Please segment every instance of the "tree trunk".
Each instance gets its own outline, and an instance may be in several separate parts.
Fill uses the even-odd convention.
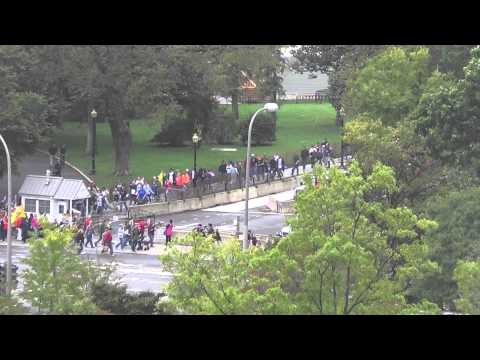
[[[239,98],[238,93],[236,90],[233,94],[232,92],[232,111],[234,114],[236,122],[237,121],[239,120],[239,103],[238,105]]]
[[[112,136],[113,147],[114,155],[114,164],[115,162],[114,174],[117,176],[125,176],[129,175],[129,154],[132,142],[132,137],[130,129],[128,124],[126,120],[121,120],[119,119],[115,120],[111,119],[113,120],[109,120]]]
[[[91,116],[88,116],[87,125],[87,139],[86,143],[85,154],[90,155],[92,155],[93,142],[92,125],[92,120]]]

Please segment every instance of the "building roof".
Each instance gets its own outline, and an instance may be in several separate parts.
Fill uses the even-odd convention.
[[[22,196],[26,195],[35,196],[53,197],[54,199],[73,200],[90,198],[90,193],[82,180],[69,179],[65,179],[61,177],[55,177],[51,176],[48,185],[46,176],[32,175],[28,175],[25,179],[18,193]]]

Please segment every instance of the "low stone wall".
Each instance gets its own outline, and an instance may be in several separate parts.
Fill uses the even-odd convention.
[[[190,199],[167,202],[149,204],[130,207],[129,212],[131,217],[135,217],[149,215],[162,215],[202,209],[233,203],[245,200],[245,190],[238,189],[227,192],[220,192]],[[295,177],[290,177],[285,179],[274,181],[269,184],[261,184],[250,187],[249,198],[251,199],[291,190],[298,186],[299,180]]]

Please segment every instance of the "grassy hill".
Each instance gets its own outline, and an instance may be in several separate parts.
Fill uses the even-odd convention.
[[[333,107],[328,104],[283,104],[278,112],[277,133],[277,141],[271,146],[252,147],[252,152],[256,154],[265,154],[269,156],[275,153],[280,153],[288,159],[292,157],[293,153],[298,153],[302,147],[327,139],[338,148],[340,137],[339,131],[335,125],[335,115]],[[157,147],[149,141],[159,129],[159,125],[142,119],[130,122],[133,138],[133,146],[130,157],[130,166],[131,176],[143,176],[150,178],[158,174],[161,169],[167,169],[171,167],[178,169],[193,168],[193,147],[174,148],[168,147]],[[55,140],[60,144],[67,143],[67,160],[75,164],[86,171],[90,170],[91,162],[90,157],[84,154],[86,138],[86,125],[72,122],[66,123]],[[113,155],[110,129],[107,123],[98,123],[97,128],[97,145],[98,153],[96,159],[97,174],[96,179],[97,183],[103,185],[109,185],[120,179],[113,178]],[[216,146],[203,144],[197,153],[197,167],[206,167],[216,169],[222,160],[242,160],[246,154],[246,148],[242,146]],[[240,106],[240,119],[245,119],[249,114],[259,108],[260,104],[244,104]],[[234,148],[238,151],[230,152],[215,151],[211,148]]]

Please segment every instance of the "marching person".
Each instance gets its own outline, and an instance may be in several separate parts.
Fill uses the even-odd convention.
[[[151,219],[149,220],[148,229],[148,236],[150,241],[149,242],[149,247],[152,248],[153,248],[154,245],[155,227],[154,221]]]
[[[168,244],[171,240],[171,239],[173,232],[173,221],[171,218],[169,222],[166,226],[164,233],[166,237],[166,246],[167,248]]]

